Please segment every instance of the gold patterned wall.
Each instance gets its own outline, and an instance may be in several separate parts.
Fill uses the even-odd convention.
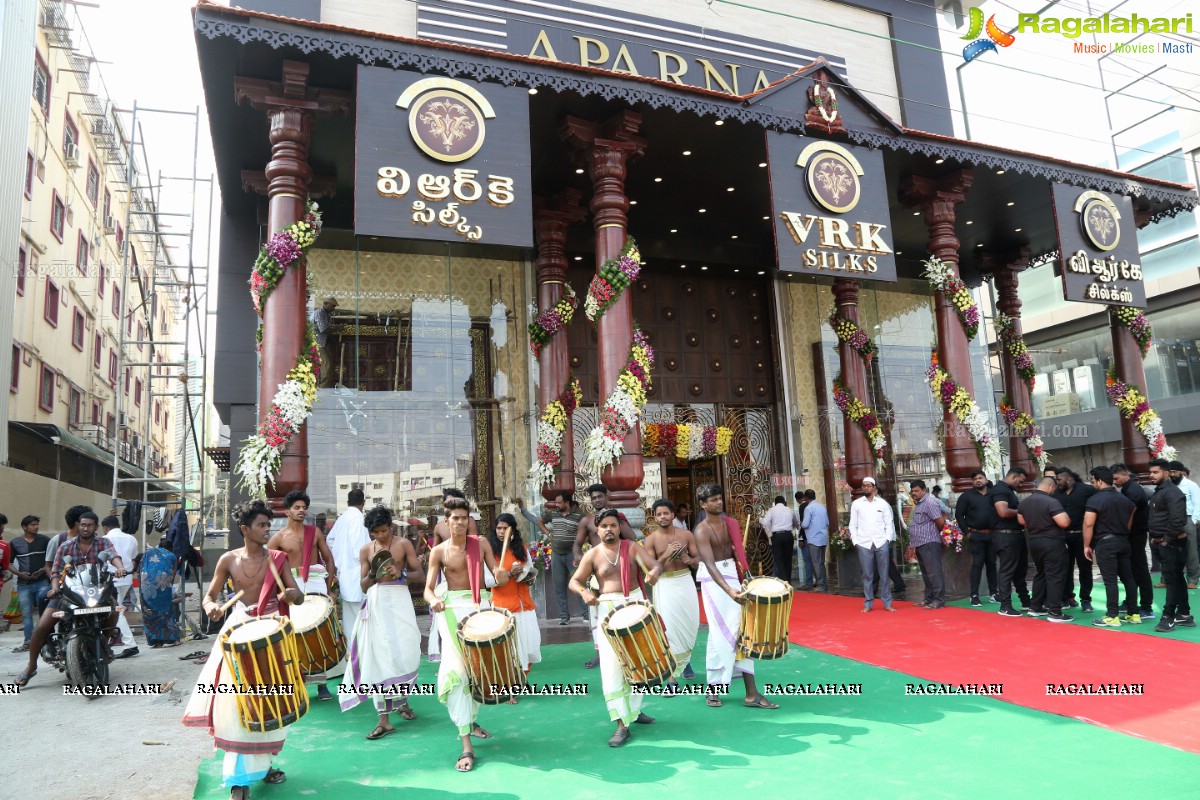
[[[338,312],[363,315],[410,314],[414,301],[448,302],[471,318],[472,324],[490,329],[491,337],[487,354],[491,369],[490,396],[499,401],[480,413],[491,414],[491,452],[496,454],[493,467],[496,499],[522,495],[522,480],[531,463],[529,386],[531,361],[527,344],[529,298],[526,291],[525,266],[523,261],[446,256],[315,249],[308,254],[310,292],[316,299],[332,295],[339,303]],[[482,387],[477,381],[474,395],[479,398]]]
[[[822,328],[833,301],[832,294],[828,286],[806,283],[787,282],[780,286],[780,305],[782,324],[786,335],[781,350],[789,383],[789,391],[793,436],[799,438],[796,449],[797,463],[792,466],[791,473],[799,475],[803,469],[808,468],[806,488],[814,489],[819,500],[824,500],[824,478],[822,470],[822,451],[817,401],[818,393],[815,385],[812,344],[822,340]],[[802,426],[794,421],[797,411],[803,418]]]

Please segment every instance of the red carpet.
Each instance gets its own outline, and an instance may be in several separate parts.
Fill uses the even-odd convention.
[[[1200,701],[1194,688],[1200,651],[1195,644],[1154,637],[1126,637],[1112,631],[1072,623],[1056,624],[1033,618],[1009,618],[952,607],[930,612],[899,601],[895,613],[885,613],[877,599],[874,612],[862,614],[862,599],[800,592],[795,595],[788,639],[795,644],[940,683],[1003,684],[1002,700],[1029,708],[1058,714],[1195,753],[1200,753]],[[1144,684],[1144,695],[1047,696],[1047,684]],[[820,675],[803,675],[805,681],[820,681]]]

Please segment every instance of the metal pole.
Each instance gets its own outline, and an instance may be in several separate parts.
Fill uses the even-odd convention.
[[[122,253],[121,304],[117,309],[118,342],[117,353],[117,385],[114,392],[114,406],[116,428],[121,429],[122,388],[120,385],[123,379],[124,343],[125,337],[124,304],[127,300],[129,261],[128,255],[133,245],[131,240],[127,235]],[[127,231],[131,229],[131,222],[134,197],[134,179],[135,175],[134,148],[138,130],[137,123],[138,105],[135,99],[131,112],[131,125],[126,168],[126,183],[130,188],[127,198],[125,219]],[[113,456],[112,497],[115,502],[118,498],[120,449],[118,438],[114,430]]]

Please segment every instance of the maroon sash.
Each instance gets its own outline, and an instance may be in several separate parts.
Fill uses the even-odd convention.
[[[263,616],[270,603],[276,599],[276,594],[281,594],[268,565],[268,574],[264,578],[259,597],[255,609],[255,616]],[[267,555],[274,563],[277,570],[281,576],[285,571],[290,569],[286,552],[267,550]],[[287,603],[281,600],[278,604],[278,613],[284,616],[289,616],[289,608]]]
[[[750,574],[745,550],[742,539],[742,534],[739,523],[735,519],[723,514],[722,518],[725,522],[726,531],[729,535],[734,552],[736,565],[740,567],[739,580]]]
[[[641,571],[635,563],[636,557],[632,550],[636,543],[623,539],[619,543],[620,576],[623,595],[627,597],[633,585],[635,576],[639,588],[645,593],[645,588]]]
[[[468,575],[473,601],[476,605],[480,604],[483,585],[483,561],[481,557],[480,537],[468,535],[466,544],[465,553],[467,563]]]
[[[302,550],[302,567],[300,571],[301,580],[302,584],[307,582],[311,566],[316,534],[316,526],[304,525],[304,532]]]

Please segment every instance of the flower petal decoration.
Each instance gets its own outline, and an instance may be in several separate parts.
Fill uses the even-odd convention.
[[[1106,372],[1106,393],[1123,417],[1131,422],[1147,440],[1148,447],[1153,457],[1174,460],[1179,455],[1176,449],[1167,443],[1160,416],[1150,406],[1148,400],[1137,387],[1126,383],[1117,374],[1115,364],[1111,364]]]
[[[1000,412],[1006,423],[1015,434],[1020,437],[1037,463],[1039,472],[1043,471],[1050,458],[1050,454],[1045,451],[1043,441],[1037,432],[1036,422],[1029,414],[1014,407],[1011,399],[1008,395],[1004,395],[1000,404]]]
[[[924,275],[934,289],[954,306],[968,340],[973,340],[978,332],[980,321],[980,312],[971,295],[970,291],[956,274],[953,265],[934,256],[922,262],[925,267]]]
[[[537,430],[538,439],[536,459],[527,477],[538,487],[553,482],[556,469],[560,466],[562,457],[562,448],[565,436],[566,425],[582,398],[582,390],[578,379],[569,374],[563,390],[556,399],[550,402],[543,411],[538,423]]]
[[[624,368],[618,377],[617,384],[605,400],[601,410],[600,421],[585,437],[583,461],[589,472],[598,475],[624,455],[624,439],[639,421],[645,406],[652,383],[651,370],[654,360],[654,352],[645,333],[635,326],[631,346]]]
[[[1153,331],[1150,322],[1140,310],[1136,308],[1120,306],[1109,306],[1109,313],[1119,324],[1129,330],[1137,342],[1143,358],[1147,357],[1153,338]]]
[[[999,312],[992,321],[998,338],[1012,358],[1018,374],[1026,384],[1030,392],[1032,392],[1036,375],[1036,367],[1021,334],[1017,332],[1015,319]]]
[[[884,458],[887,442],[882,426],[877,415],[872,412],[863,401],[851,394],[839,375],[833,379],[833,391],[835,403],[840,411],[863,430],[874,453],[876,462],[876,468],[881,471],[884,467]]]
[[[1003,454],[998,437],[993,433],[984,414],[974,400],[940,365],[937,352],[933,351],[926,375],[927,380],[935,400],[939,401],[946,409],[950,410],[971,436],[979,454],[984,471],[999,476],[1003,467]]]
[[[640,252],[633,237],[627,237],[624,247],[618,255],[604,263],[593,278],[588,290],[584,305],[584,313],[594,325],[607,309],[616,302],[624,291],[639,276],[641,267]]]
[[[565,284],[563,295],[554,306],[541,314],[528,326],[531,351],[535,358],[539,357],[542,348],[572,321],[578,305],[577,297],[573,289],[569,284]]]

